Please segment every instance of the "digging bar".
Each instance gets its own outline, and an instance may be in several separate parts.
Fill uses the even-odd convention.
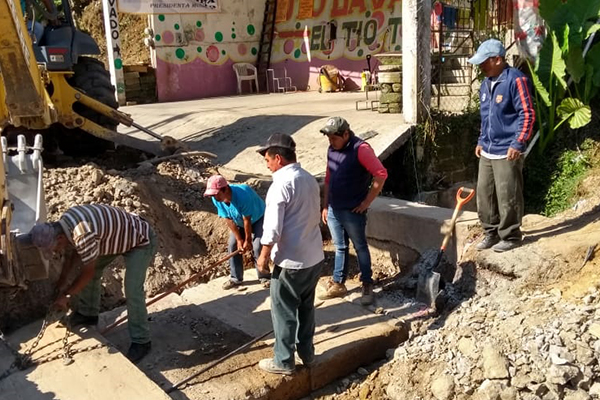
[[[146,306],[149,306],[157,302],[172,293],[178,290],[189,283],[196,280],[207,273],[212,271],[218,266],[224,262],[241,253],[241,250],[237,250],[215,262],[207,268],[196,273],[189,278],[175,286],[176,287],[171,288],[150,300],[146,302]],[[103,330],[100,333],[104,335],[122,323],[127,320],[128,316],[126,315],[116,320],[114,323],[109,325]]]
[[[192,375],[174,384],[170,387],[166,389],[166,393],[170,393],[175,390],[179,387],[189,382],[198,376],[224,361],[232,356],[249,347],[257,342],[273,333],[273,330],[269,330],[271,331],[266,332],[258,337],[232,351],[224,356],[214,361],[207,366],[198,371]]]
[[[418,279],[416,300],[428,304],[429,308],[433,306],[439,293],[439,287],[441,277],[439,272],[435,271],[438,267],[451,237],[461,208],[475,196],[475,190],[468,188],[460,187],[457,192],[456,197],[456,204],[447,233],[445,235],[442,244],[435,261],[432,266],[427,266],[420,274]],[[463,192],[467,194],[466,198],[461,196]]]

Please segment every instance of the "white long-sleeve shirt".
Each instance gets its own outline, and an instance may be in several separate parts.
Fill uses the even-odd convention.
[[[324,259],[321,234],[319,226],[320,220],[320,206],[319,187],[316,179],[301,167],[299,163],[293,163],[285,166],[273,173],[273,182],[268,191],[266,199],[266,206],[261,243],[265,245],[274,245],[271,253],[271,257],[274,263],[282,268],[295,269],[302,269],[312,267]]]

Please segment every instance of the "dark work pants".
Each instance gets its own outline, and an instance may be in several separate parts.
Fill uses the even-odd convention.
[[[304,360],[311,360],[314,356],[314,347],[313,340],[315,329],[315,313],[314,302],[316,287],[322,270],[322,261],[314,266],[300,270],[288,269],[275,266],[273,271],[270,289],[271,303],[271,312],[275,338],[274,351],[274,359],[275,365],[281,368],[294,369],[295,364],[294,351],[297,350],[299,356]]]
[[[502,159],[495,160],[486,158],[482,156],[479,161],[479,167],[477,187],[477,198],[478,216],[487,235],[497,235],[503,240],[522,240],[522,235],[520,228],[524,211],[523,186],[523,157],[513,161]]]

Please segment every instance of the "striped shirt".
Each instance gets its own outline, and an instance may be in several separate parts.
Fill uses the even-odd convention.
[[[149,244],[150,228],[148,222],[136,215],[112,206],[95,204],[75,206],[67,210],[59,220],[64,232],[74,246],[84,265],[96,260],[100,256],[122,254],[136,247]]]

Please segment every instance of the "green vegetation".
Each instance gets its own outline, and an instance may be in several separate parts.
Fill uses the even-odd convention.
[[[539,4],[540,15],[546,23],[547,34],[535,66],[529,65],[535,91],[538,124],[540,128],[539,152],[543,152],[554,139],[555,133],[562,124],[567,122],[571,129],[581,128],[591,121],[590,101],[597,95],[600,84],[600,42],[587,47],[586,43],[596,31],[600,30],[600,2],[587,0],[541,0]]]
[[[558,161],[557,167],[552,177],[552,183],[545,197],[545,205],[542,214],[547,216],[551,216],[568,208],[573,206],[577,199],[575,195],[577,188],[585,176],[589,165],[589,163],[583,153],[573,150],[566,150],[560,157]]]

